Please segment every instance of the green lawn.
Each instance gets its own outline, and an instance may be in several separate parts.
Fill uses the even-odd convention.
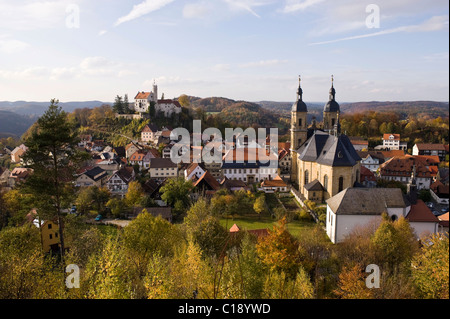
[[[220,221],[221,225],[228,229],[230,229],[233,224],[237,224],[239,228],[245,230],[262,229],[266,228],[271,229],[276,222],[276,220],[265,216],[260,219],[256,216],[239,216],[233,219],[231,218],[221,218]],[[287,224],[288,231],[297,238],[300,232],[310,230],[315,227],[316,223],[312,221],[303,221],[295,220]]]

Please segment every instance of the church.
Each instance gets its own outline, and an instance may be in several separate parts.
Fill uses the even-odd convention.
[[[300,77],[296,102],[292,105],[291,116],[291,182],[298,187],[298,191],[302,194],[305,199],[320,203],[349,187],[353,187],[355,183],[359,183],[361,166],[361,159],[347,136],[341,133],[341,129],[339,121],[340,108],[335,98],[336,93],[333,76],[329,94],[329,99],[323,109],[323,122],[319,126],[313,118],[311,125],[308,125],[307,120],[308,109],[306,104],[303,100],[303,94]]]

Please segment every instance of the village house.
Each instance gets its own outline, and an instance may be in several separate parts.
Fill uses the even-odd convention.
[[[105,182],[108,176],[107,172],[101,168],[99,167],[94,167],[83,171],[76,179],[75,186],[80,187],[86,187],[93,186],[102,187]]]
[[[21,144],[21,145],[15,148],[14,149],[11,153],[11,163],[19,163],[23,162],[21,160],[22,157],[28,149],[24,144]]]
[[[142,129],[141,134],[141,141],[144,143],[155,142],[156,139],[157,141],[157,133],[160,132],[161,132],[156,125],[152,124],[148,124]]]
[[[54,253],[58,254],[60,251],[60,245],[59,226],[57,222],[52,220],[41,220],[38,216],[36,209],[33,209],[28,213],[26,217],[28,221],[38,228],[40,231],[42,248],[44,253]]]
[[[357,151],[358,154],[361,158],[361,166],[365,167],[374,173],[378,171],[379,167],[385,160],[383,153],[376,151]]]
[[[256,183],[275,178],[278,174],[278,158],[276,154],[271,153],[267,154],[264,148],[263,150],[263,158],[259,153],[257,148],[237,148],[234,150],[230,150],[224,155],[222,163],[222,174],[229,179],[241,180],[248,184]]]
[[[437,182],[432,183],[430,187],[430,193],[433,199],[439,204],[449,205],[449,185],[445,185],[441,182],[439,181],[435,181]]]
[[[0,167],[0,187],[7,187],[9,177],[11,173],[11,172],[8,168],[4,167]]]
[[[278,158],[278,163],[280,171],[280,173],[289,173],[291,170],[291,156],[290,151],[289,149],[281,148],[283,149],[279,149]]]
[[[365,140],[359,137],[349,137],[351,143],[356,151],[362,151],[366,150],[367,151],[369,147],[368,141]]]
[[[427,144],[419,143],[414,145],[412,151],[412,155],[434,155],[439,157],[440,161],[445,161],[446,150],[444,145],[442,144]]]
[[[407,150],[407,144],[406,142],[402,142],[400,141],[401,137],[400,134],[383,134],[383,144],[376,147],[376,149],[395,150]]]
[[[149,171],[150,178],[161,180],[168,178],[174,178],[178,177],[178,169],[177,164],[176,164],[169,158],[152,158],[153,159],[150,159],[149,169],[148,173]]]
[[[288,186],[281,178],[281,177],[277,175],[274,179],[270,180],[265,180],[261,183],[261,187],[265,193],[283,192],[287,192],[289,191]]]
[[[124,167],[114,172],[107,180],[105,185],[113,195],[117,195],[124,196],[127,192],[129,183],[135,179],[135,173],[133,167]]]
[[[245,182],[241,180],[235,180],[226,178],[228,177],[223,177],[223,178],[220,182],[221,187],[228,190],[232,192],[241,191],[241,190],[246,191],[250,190],[250,188]]]
[[[131,142],[125,146],[125,155],[128,160],[131,156],[131,155],[140,150],[144,148],[140,145],[136,143],[132,142]]]
[[[427,159],[409,155],[403,156],[396,156],[390,159],[381,165],[380,166],[380,178],[389,181],[399,181],[406,185],[406,184],[410,183],[414,175],[416,179],[418,189],[429,189],[432,182],[433,178],[437,173],[437,167],[433,167],[432,162]]]
[[[128,160],[128,164],[133,165],[138,165],[141,171],[143,169],[148,169],[150,165],[150,159],[158,157],[155,153],[149,150],[143,149],[144,150],[139,150],[134,153],[130,156]]]
[[[9,176],[7,186],[13,188],[19,183],[24,181],[32,174],[33,170],[29,168],[15,167],[11,172]]]
[[[203,164],[201,163],[191,163],[184,171],[184,176],[185,180],[195,180],[201,177],[207,170]]]
[[[377,179],[374,173],[369,169],[364,166],[361,166],[360,177],[360,184],[361,184],[366,187],[376,187],[377,183]]]

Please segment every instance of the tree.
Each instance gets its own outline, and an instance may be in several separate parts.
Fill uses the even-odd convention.
[[[126,94],[124,95],[123,104],[123,112],[127,114],[134,113],[130,108],[129,105],[128,95]]]
[[[405,265],[409,265],[413,255],[418,246],[412,229],[408,222],[404,217],[400,217],[398,221],[392,222],[386,214],[383,214],[383,220],[378,228],[375,232],[371,240],[378,258],[378,262],[386,265],[391,273],[401,270]]]
[[[150,214],[144,209],[142,213],[137,216],[123,231],[123,246],[127,255],[134,264],[139,274],[143,276],[146,271],[147,265],[151,255],[155,254],[159,254],[162,256],[168,256],[173,254],[174,247],[174,243],[178,240],[177,236],[177,232],[174,226],[159,216],[155,217]]]
[[[256,198],[256,199],[253,206],[253,209],[258,215],[259,220],[261,217],[261,213],[264,211],[265,207],[265,196],[263,195],[261,195]]]
[[[183,213],[184,213],[191,203],[190,196],[189,196],[193,188],[193,185],[191,181],[186,181],[184,178],[180,177],[179,178],[167,180],[164,184],[160,189],[161,199],[174,208],[175,217],[179,217]]]
[[[38,213],[42,219],[51,218],[57,218],[58,220],[60,239],[60,249],[61,257],[64,257],[64,239],[62,226],[63,222],[61,213],[62,205],[68,205],[74,193],[73,184],[75,173],[83,161],[88,158],[87,153],[78,151],[76,147],[77,143],[77,136],[67,119],[66,113],[58,105],[58,100],[51,100],[51,104],[46,112],[37,121],[38,125],[36,129],[24,143],[28,148],[27,152],[23,156],[24,163],[34,171],[21,187],[23,192],[32,194],[36,201],[36,206],[38,208]]]
[[[140,205],[145,194],[143,189],[141,185],[138,181],[133,181],[129,183],[129,186],[127,192],[125,196],[125,201],[126,203],[129,207],[140,206]]]
[[[449,299],[449,243],[448,232],[446,236],[442,234],[434,234],[423,240],[423,246],[418,254],[414,256],[412,263],[412,274],[414,282],[421,297],[425,298],[440,299]]]
[[[110,210],[113,216],[117,218],[122,216],[127,210],[127,206],[124,201],[124,200],[117,198],[111,198],[106,204],[106,208],[107,206]]]
[[[286,273],[286,275],[293,276],[297,273],[299,265],[298,252],[298,244],[293,236],[286,230],[286,219],[282,218],[279,222],[279,225],[274,225],[272,230],[269,230],[269,234],[258,241],[257,248],[258,254],[262,260],[271,270],[282,271]]]
[[[189,107],[190,103],[189,98],[186,94],[182,94],[178,99],[178,101],[182,107]]]
[[[123,114],[125,110],[124,106],[125,106],[121,96],[117,95],[115,99],[115,101],[113,105],[113,111],[118,114]]]
[[[284,272],[271,271],[268,275],[264,287],[263,294],[264,298],[273,299],[309,299],[313,298],[314,290],[313,286],[310,281],[307,273],[300,266],[299,270],[294,279],[290,279]]]
[[[337,290],[335,290],[335,294],[342,299],[372,299],[373,297],[372,290],[366,287],[364,273],[362,268],[358,265],[351,267],[344,267],[344,268],[339,275],[339,285]]]

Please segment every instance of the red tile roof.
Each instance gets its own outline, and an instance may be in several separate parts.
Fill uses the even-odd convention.
[[[442,144],[416,144],[417,148],[420,150],[440,150],[445,151],[445,146]]]
[[[148,99],[149,96],[151,92],[138,92],[135,98],[136,99]]]
[[[384,134],[383,136],[383,140],[389,140],[389,138],[391,135],[394,136],[394,140],[400,140],[400,134]]]
[[[411,209],[409,213],[406,218],[407,218],[409,222],[439,222],[439,220],[431,211],[427,206],[422,200],[418,199],[416,204],[411,206]]]

